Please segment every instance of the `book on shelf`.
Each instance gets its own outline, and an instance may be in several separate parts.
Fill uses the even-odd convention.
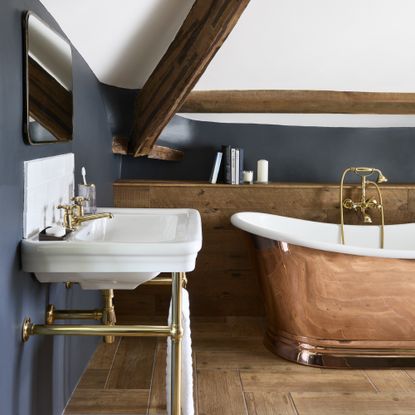
[[[215,184],[217,183],[217,181],[221,164],[222,159],[223,157],[223,153],[221,152],[217,152],[215,158],[209,181],[210,183]]]
[[[238,171],[239,175],[238,180],[239,178],[238,184],[242,184],[243,183],[243,179],[244,161],[244,149],[240,148],[238,148],[238,152],[239,156],[238,161],[239,159],[239,167]]]
[[[223,145],[225,146],[222,146],[223,159],[222,168],[222,180],[224,183],[231,184],[231,146],[227,145]]]
[[[236,184],[236,148],[231,147],[231,184]]]
[[[228,145],[223,145],[222,148],[223,157],[222,168],[222,182],[229,184],[241,184],[243,181],[243,166],[244,150],[240,148],[233,147]]]

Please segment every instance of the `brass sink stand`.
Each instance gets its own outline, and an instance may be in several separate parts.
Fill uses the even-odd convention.
[[[171,366],[171,415],[181,415],[181,362],[183,330],[181,317],[182,313],[182,301],[181,288],[186,286],[187,281],[185,273],[173,272],[171,278],[155,278],[147,282],[148,285],[172,285],[172,325],[161,326],[151,325],[116,325],[116,320],[113,302],[113,290],[103,290],[104,300],[104,308],[100,310],[56,310],[53,305],[49,305],[46,312],[45,325],[33,324],[30,318],[25,318],[22,328],[22,339],[25,343],[32,335],[69,335],[92,336],[103,336],[106,343],[113,343],[115,336],[145,337],[170,337],[172,341]],[[103,325],[71,324],[54,324],[56,320],[67,320],[69,319],[102,320]]]

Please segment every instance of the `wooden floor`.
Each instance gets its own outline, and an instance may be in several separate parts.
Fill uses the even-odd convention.
[[[361,415],[411,415],[415,414],[415,370],[325,370],[305,367],[284,361],[267,351],[262,344],[262,322],[256,318],[193,318],[192,329],[195,375],[195,401],[198,415]],[[165,341],[148,338],[124,338],[111,345],[99,345],[64,414],[166,414],[165,393],[165,374],[166,352]],[[156,324],[164,323],[152,320]]]

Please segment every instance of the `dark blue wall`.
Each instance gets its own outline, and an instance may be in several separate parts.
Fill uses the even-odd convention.
[[[162,133],[158,143],[185,150],[185,159],[181,162],[167,162],[145,159],[124,158],[122,166],[122,178],[208,180],[216,151],[220,150],[222,144],[228,144],[245,148],[246,169],[256,170],[256,160],[264,158],[270,161],[270,180],[292,182],[338,182],[342,171],[349,166],[367,165],[381,168],[393,183],[415,183],[415,166],[413,162],[413,152],[415,152],[415,128],[333,128],[217,123],[193,121],[176,116]],[[115,133],[127,135],[132,121],[134,102],[137,91],[125,90],[103,85],[104,96],[111,128]]]
[[[338,182],[342,171],[348,166],[367,165],[380,168],[393,183],[415,182],[415,166],[413,162],[413,154],[415,150],[415,128],[378,129],[374,128],[325,128],[216,123],[193,121],[176,116],[164,131],[158,143],[173,146],[185,151],[185,159],[181,162],[168,162],[146,159],[138,160],[127,156],[122,163],[122,178],[183,179],[208,180],[216,151],[220,150],[221,144],[228,144],[245,148],[245,168],[251,170],[256,170],[256,160],[263,158],[270,161],[270,181],[291,182]]]
[[[98,204],[103,205],[112,205],[111,183],[119,176],[121,162],[111,152],[111,135],[108,126],[99,83],[79,54],[74,49],[74,141],[70,144],[28,146],[23,143],[22,130],[23,93],[22,84],[22,39],[21,20],[23,11],[32,10],[57,30],[57,25],[37,0],[0,0],[0,233],[0,397],[0,413],[6,415],[38,415],[61,414],[70,395],[99,339],[87,338],[57,338],[35,337],[23,345],[20,339],[21,324],[24,317],[29,315],[35,322],[44,322],[44,310],[49,302],[61,308],[83,308],[96,307],[99,303],[99,294],[78,289],[67,290],[61,285],[42,285],[31,275],[21,272],[19,252],[19,243],[22,237],[23,189],[23,161],[74,151],[77,173],[82,165],[87,165],[90,180],[97,184]]]

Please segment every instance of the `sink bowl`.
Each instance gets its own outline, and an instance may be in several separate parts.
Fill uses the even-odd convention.
[[[198,211],[191,209],[116,209],[110,208],[97,211],[109,211],[114,214],[112,219],[105,218],[83,223],[79,229],[71,233],[65,241],[39,241],[38,236],[22,240],[22,263],[24,271],[34,273],[40,282],[77,282],[85,289],[133,289],[156,276],[161,272],[188,272],[194,270],[197,254],[202,244],[201,218]]]

